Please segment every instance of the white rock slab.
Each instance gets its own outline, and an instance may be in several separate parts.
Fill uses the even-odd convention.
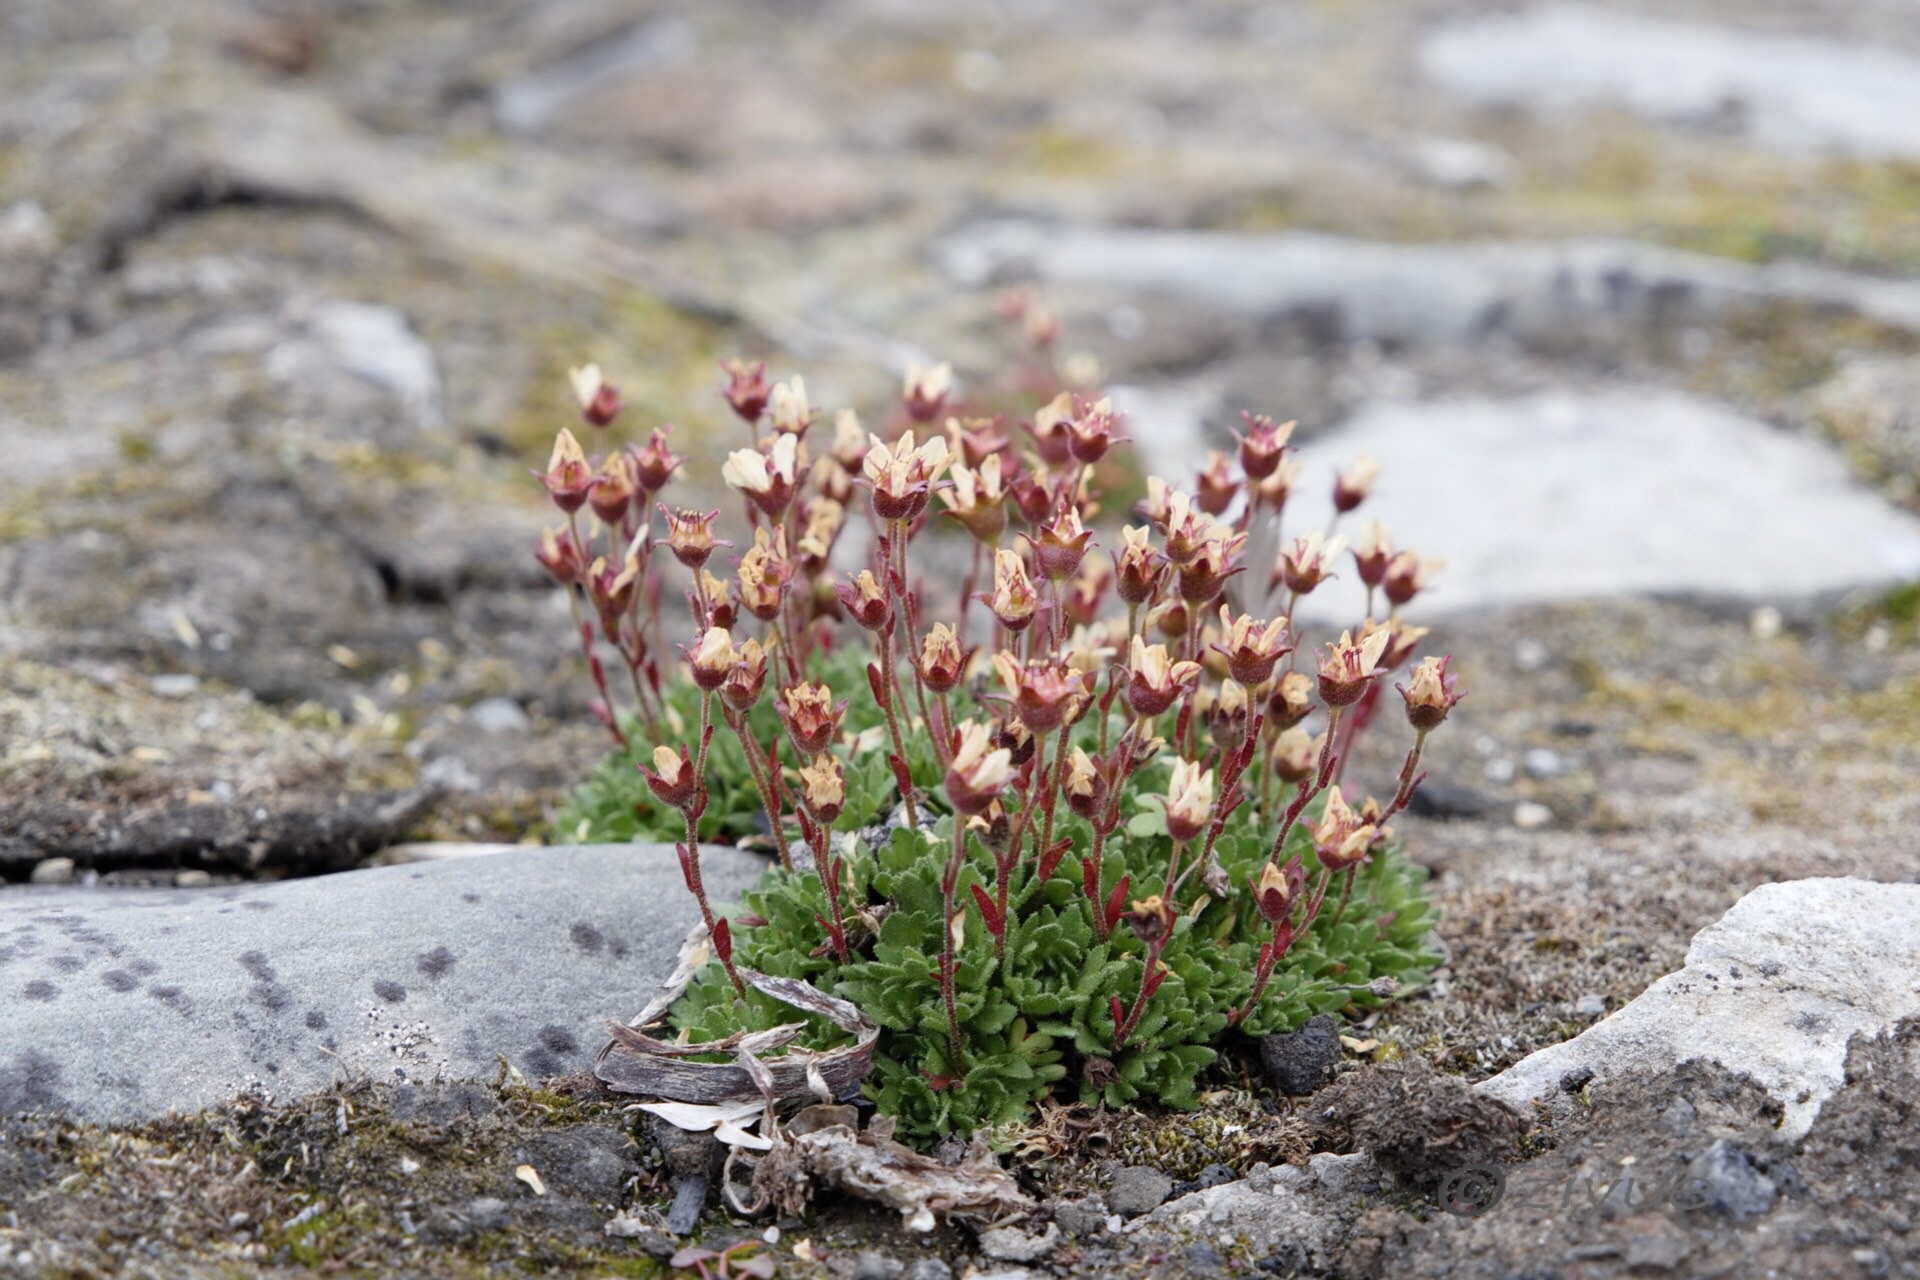
[[[501,1055],[532,1079],[585,1067],[604,1039],[604,1019],[631,1017],[672,969],[680,941],[698,916],[670,848],[653,844],[516,850],[488,857],[377,868],[297,881],[208,889],[17,888],[0,890],[0,1111],[55,1110],[98,1122],[131,1121],[213,1105],[246,1088],[292,1097],[356,1075],[419,1082],[441,1077],[493,1078]],[[766,861],[732,849],[711,849],[702,855],[705,880],[716,902],[734,899],[756,881]]]
[[[1848,1042],[1856,1034],[1876,1035],[1920,1011],[1920,885],[1833,878],[1766,884],[1744,896],[1723,918],[1695,935],[1683,969],[1658,981],[1637,999],[1572,1040],[1542,1050],[1477,1087],[1481,1092],[1517,1106],[1559,1094],[1563,1075],[1590,1069],[1597,1081],[1657,1074],[1688,1060],[1707,1059],[1752,1078],[1785,1107],[1782,1132],[1793,1139],[1808,1133],[1823,1103],[1843,1085]]]
[[[1588,5],[1554,3],[1511,14],[1490,14],[1445,25],[1419,49],[1419,65],[1436,83],[1477,104],[1554,110],[1603,104],[1619,106],[1648,119],[1686,124],[1737,125],[1759,145],[1785,151],[1829,151],[1873,157],[1920,157],[1920,59],[1884,48],[1813,37],[1755,32],[1647,17]]]
[[[1824,444],[1682,393],[1650,389],[1580,395],[1560,391],[1521,399],[1375,405],[1302,449],[1303,491],[1287,513],[1288,536],[1329,520],[1331,477],[1362,454],[1384,464],[1375,495],[1359,514],[1385,521],[1398,544],[1448,561],[1434,588],[1415,602],[1421,617],[1483,606],[1630,595],[1687,595],[1789,602],[1920,576],[1920,519],[1894,508],[1854,479],[1839,454]],[[1348,573],[1309,598],[1314,616],[1359,617],[1364,605],[1360,584]],[[1341,530],[1354,535],[1360,527],[1350,516]]]

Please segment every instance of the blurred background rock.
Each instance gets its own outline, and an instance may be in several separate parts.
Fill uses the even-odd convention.
[[[564,604],[528,554],[548,510],[528,475],[569,413],[565,368],[590,357],[622,388],[627,436],[671,419],[697,493],[739,432],[717,396],[716,357],[740,353],[806,376],[816,405],[884,407],[909,359],[947,358],[977,384],[1013,349],[995,292],[1030,283],[1062,314],[1062,349],[1098,361],[1152,467],[1182,484],[1243,408],[1300,421],[1314,487],[1361,451],[1386,464],[1370,513],[1453,568],[1416,607],[1471,688],[1428,797],[1421,848],[1442,868],[1472,859],[1473,908],[1494,912],[1513,877],[1574,876],[1598,843],[1652,938],[1627,967],[1642,974],[1758,877],[1893,867],[1920,746],[1919,521],[1920,14],[1902,0],[1497,5],[1483,0],[1202,5],[578,0],[6,0],[0,28],[0,875],[280,874],[353,865],[406,838],[524,839],[604,749],[584,709]]]

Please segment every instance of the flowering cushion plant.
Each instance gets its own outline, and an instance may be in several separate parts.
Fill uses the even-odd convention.
[[[1446,657],[1414,658],[1425,632],[1400,617],[1436,567],[1396,548],[1376,521],[1351,551],[1333,530],[1279,536],[1298,472],[1284,425],[1249,415],[1236,455],[1213,454],[1190,493],[1151,478],[1136,521],[1104,526],[1099,501],[1122,423],[1108,401],[1062,393],[1032,414],[1022,450],[1002,417],[965,417],[947,368],[909,372],[895,430],[870,434],[845,410],[824,439],[799,379],[768,388],[761,366],[729,361],[724,394],[751,440],[722,469],[741,502],[733,573],[716,574],[715,514],[673,510],[657,498],[678,467],[664,431],[595,460],[565,431],[541,480],[565,518],[537,553],[572,601],[599,714],[618,749],[561,819],[571,834],[672,839],[714,952],[671,1015],[696,1043],[791,1022],[794,1013],[741,981],[740,967],[802,980],[852,1003],[884,1030],[867,1088],[907,1135],[927,1138],[1015,1121],[1051,1091],[1118,1106],[1142,1096],[1185,1107],[1225,1037],[1287,1029],[1316,1013],[1376,1002],[1425,978],[1431,912],[1388,824],[1413,795],[1426,742],[1460,696]],[[762,824],[781,860],[736,915],[717,913],[699,879],[699,841],[747,834]],[[1300,601],[1349,564],[1383,613],[1307,649],[1293,622]],[[1385,799],[1357,802],[1346,768],[1361,734],[1396,723],[1409,745]],[[617,393],[591,369],[575,376],[585,421],[602,430],[619,412]],[[1334,480],[1335,522],[1367,500],[1377,469],[1362,461]],[[662,607],[671,582],[688,611]],[[818,1048],[845,1033],[820,1022]]]

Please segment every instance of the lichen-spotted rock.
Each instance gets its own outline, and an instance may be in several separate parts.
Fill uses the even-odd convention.
[[[97,1122],[123,1122],[206,1107],[248,1088],[284,1097],[306,1093],[349,1074],[393,1081],[493,1076],[502,1057],[532,1079],[584,1067],[603,1039],[602,1020],[631,1015],[671,969],[680,941],[697,914],[670,847],[607,845],[518,851],[481,859],[377,868],[312,879],[211,889],[18,888],[0,893],[0,1006],[8,1011],[0,1061],[0,1111],[54,1110]],[[763,860],[728,848],[703,854],[705,881],[716,900],[732,899],[756,880]]]

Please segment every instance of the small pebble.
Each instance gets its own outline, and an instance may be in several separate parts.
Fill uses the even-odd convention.
[[[161,698],[182,699],[190,697],[198,691],[200,684],[199,678],[189,673],[169,673],[152,677],[150,686],[153,694]]]
[[[901,1280],[953,1280],[952,1268],[945,1262],[938,1259],[923,1258],[909,1265]]]
[[[1554,814],[1550,808],[1537,802],[1525,801],[1516,805],[1513,814],[1513,823],[1518,829],[1530,831],[1544,828],[1553,822]]]
[[[490,734],[524,731],[531,727],[530,718],[517,702],[508,697],[490,697],[477,702],[466,710],[463,722],[480,732]]]
[[[1111,1212],[1130,1217],[1149,1212],[1163,1204],[1172,1190],[1172,1179],[1158,1169],[1140,1166],[1127,1166],[1118,1171],[1111,1187],[1106,1194],[1106,1203]]]
[[[188,869],[177,872],[174,877],[174,886],[181,888],[203,888],[212,885],[212,878],[209,872],[198,869]]]
[[[1584,1017],[1596,1018],[1604,1016],[1606,1012],[1606,1002],[1604,996],[1594,993],[1590,993],[1580,996],[1574,1007],[1575,1013]]]
[[[62,885],[72,883],[75,877],[75,862],[72,858],[58,857],[45,859],[37,863],[30,874],[30,882],[37,885]]]
[[[881,1252],[868,1250],[859,1253],[854,1260],[852,1280],[896,1280],[906,1268],[901,1261]]]
[[[1529,777],[1544,780],[1558,777],[1566,772],[1566,765],[1559,753],[1549,748],[1537,747],[1526,751],[1523,757],[1523,768]]]
[[[1516,643],[1513,652],[1513,658],[1516,668],[1522,672],[1528,673],[1537,672],[1547,665],[1550,655],[1544,643],[1534,639],[1527,639]]]
[[[1767,641],[1776,638],[1781,634],[1784,627],[1784,620],[1780,610],[1771,606],[1762,606],[1755,609],[1750,616],[1749,622],[1751,633],[1756,640]]]
[[[1487,761],[1483,767],[1483,773],[1488,781],[1497,785],[1504,785],[1513,781],[1517,771],[1513,760],[1506,757],[1496,757]]]

